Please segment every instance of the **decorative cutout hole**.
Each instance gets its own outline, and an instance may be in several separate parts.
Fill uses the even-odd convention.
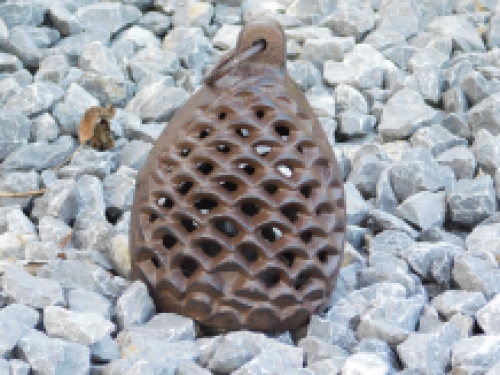
[[[256,152],[261,156],[265,156],[269,154],[272,150],[272,147],[267,145],[256,145],[255,148]]]
[[[186,149],[181,150],[181,155],[182,157],[186,157],[190,154],[191,150],[188,148],[184,148]]]
[[[230,147],[226,145],[221,144],[217,146],[217,151],[225,154],[230,152]]]
[[[162,207],[170,209],[173,207],[174,203],[172,199],[168,197],[161,197],[157,200],[157,204]]]
[[[299,216],[299,210],[293,205],[287,205],[281,209],[282,214],[286,217],[287,217],[289,221],[293,223],[297,221]]]
[[[250,133],[250,130],[245,128],[238,128],[237,130],[236,128],[236,133],[240,136],[244,138],[245,138],[249,137]]]
[[[241,211],[246,215],[252,217],[259,213],[260,209],[260,208],[257,204],[250,202],[245,202],[247,203],[243,203],[241,207]]]
[[[168,234],[164,236],[162,240],[163,246],[168,250],[172,249],[176,244],[177,243],[177,239],[172,235],[170,234]]]
[[[282,237],[282,232],[276,227],[266,227],[261,230],[261,233],[263,237],[263,238],[272,243],[278,240]]]
[[[312,187],[307,185],[302,187],[301,187],[300,191],[302,195],[306,198],[310,198],[312,191]]]
[[[288,178],[292,177],[293,173],[293,168],[285,164],[279,164],[277,168],[279,172],[283,175]]]
[[[304,231],[300,236],[301,240],[306,244],[310,243],[312,240],[313,235],[312,232],[308,231]]]
[[[280,276],[277,270],[267,270],[261,274],[259,278],[266,287],[267,288],[271,288],[275,286],[279,283],[280,279]]]
[[[321,263],[328,263],[328,259],[330,255],[330,253],[328,251],[324,250],[322,251],[320,251],[317,255],[318,258]]]
[[[213,171],[214,167],[212,164],[205,162],[200,162],[202,163],[197,163],[197,170],[201,172],[202,174],[207,175],[211,173]]]
[[[265,111],[261,109],[259,109],[255,111],[255,116],[260,120],[262,120],[265,116]]]
[[[239,251],[243,257],[244,257],[247,262],[252,263],[256,262],[258,259],[258,253],[254,248],[247,245],[242,245]]]
[[[262,46],[262,51],[266,50],[267,46],[267,40],[263,38],[262,38],[255,40],[252,45],[254,46],[258,44],[261,44]]]
[[[293,264],[295,260],[295,256],[293,252],[289,251],[285,251],[287,252],[280,253],[278,256],[278,257],[282,263],[283,262],[287,267],[292,267]]]
[[[191,219],[187,218],[182,218],[181,221],[181,225],[190,233],[197,229],[198,227],[198,223],[195,221]]]
[[[198,265],[196,261],[192,259],[188,258],[185,259],[181,261],[180,267],[181,271],[186,278],[189,278],[194,274],[198,267]]]
[[[316,215],[319,216],[328,214],[332,214],[334,211],[334,210],[331,204],[325,203],[316,209]]]
[[[227,220],[219,220],[215,222],[215,226],[218,230],[224,234],[229,237],[233,237],[237,236],[238,232],[238,230],[235,225],[231,222]]]
[[[302,154],[304,153],[303,147],[299,145],[297,147],[297,151]]]
[[[183,197],[184,196],[189,192],[193,185],[193,183],[189,181],[185,181],[180,183],[178,189],[179,195],[180,193]]]
[[[230,192],[233,192],[237,190],[238,186],[236,183],[229,181],[221,181],[220,184],[225,189]]]
[[[222,250],[222,247],[216,242],[212,240],[204,240],[200,243],[200,247],[203,252],[208,256],[212,258],[214,258],[218,256]]]
[[[220,112],[218,116],[219,120],[222,121],[226,119],[227,117],[227,113],[225,112]]]
[[[161,263],[162,263],[158,256],[155,254],[151,259],[151,261],[153,264],[157,269],[161,267]]]
[[[105,211],[105,216],[108,222],[113,225],[117,225],[116,224],[122,216],[123,212],[120,208],[112,206],[111,207],[107,207]]]
[[[283,140],[287,140],[288,139],[290,134],[290,130],[287,126],[281,125],[277,125],[276,127],[275,125],[275,130],[278,134]]]
[[[274,195],[278,190],[278,187],[276,185],[272,184],[268,184],[264,186],[264,188],[270,195]]]
[[[309,280],[311,276],[310,272],[306,271],[304,271],[300,273],[294,283],[294,286],[296,290],[300,290]]]
[[[255,168],[252,166],[246,163],[240,163],[238,167],[243,170],[249,175],[253,175],[255,172]]]
[[[211,133],[210,129],[205,129],[201,131],[199,137],[201,139],[203,139],[209,136]]]
[[[159,217],[156,213],[151,213],[149,219],[150,223],[154,223]]]
[[[206,214],[211,210],[217,207],[218,205],[216,201],[212,199],[208,198],[201,198],[195,202],[195,208],[199,210],[202,214]]]

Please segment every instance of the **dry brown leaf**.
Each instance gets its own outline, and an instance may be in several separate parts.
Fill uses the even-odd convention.
[[[111,107],[103,107],[95,106],[88,109],[81,120],[79,126],[79,143],[82,145],[96,137],[99,139],[103,138],[103,133],[107,132],[110,134],[107,136],[112,138],[110,132],[110,121],[114,116],[116,112],[116,109]]]
[[[476,7],[477,11],[481,12],[486,11],[486,10],[483,5],[482,6],[481,0],[475,0]]]

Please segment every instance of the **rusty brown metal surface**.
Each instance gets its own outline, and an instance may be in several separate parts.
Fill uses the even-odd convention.
[[[159,310],[186,315],[207,326],[223,330],[244,329],[267,331],[281,331],[303,326],[312,313],[321,312],[326,306],[335,284],[342,259],[345,236],[345,204],[342,177],[333,153],[319,124],[304,96],[286,72],[285,38],[281,27],[272,20],[258,20],[247,24],[243,29],[236,48],[207,76],[206,83],[177,113],[156,143],[138,177],[132,214],[131,253],[133,276],[147,283]],[[266,47],[255,52],[255,42],[263,40]]]

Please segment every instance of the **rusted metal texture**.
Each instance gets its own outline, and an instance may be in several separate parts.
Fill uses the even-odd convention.
[[[132,214],[131,251],[133,275],[147,284],[159,309],[188,316],[209,327],[226,330],[241,329],[272,331],[293,329],[304,325],[311,314],[321,312],[326,306],[334,286],[342,260],[345,232],[345,205],[342,178],[334,155],[319,124],[303,94],[286,72],[285,38],[281,27],[273,21],[264,19],[245,24],[235,51],[226,56],[207,77],[204,86],[178,111],[156,143],[138,177]]]

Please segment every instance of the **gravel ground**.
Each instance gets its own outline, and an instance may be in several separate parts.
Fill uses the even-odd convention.
[[[500,185],[500,2],[493,0],[229,0],[198,2],[186,0],[126,0],[106,3],[95,0],[0,0],[0,191],[19,192],[46,188],[45,194],[32,198],[0,198],[0,374],[53,374],[182,375],[221,374],[464,375],[500,375],[500,216],[497,212]],[[275,17],[286,29],[290,73],[307,95],[337,155],[345,181],[348,220],[346,254],[329,310],[300,330],[269,335],[240,331],[212,337],[200,337],[193,320],[173,314],[157,313],[144,283],[129,281],[128,233],[135,178],[154,142],[174,113],[201,84],[203,74],[234,44],[243,20],[264,15]],[[111,125],[116,147],[102,153],[87,146],[76,153],[69,164],[56,171],[52,170],[76,149],[79,122],[87,107],[110,104],[118,109]]]

